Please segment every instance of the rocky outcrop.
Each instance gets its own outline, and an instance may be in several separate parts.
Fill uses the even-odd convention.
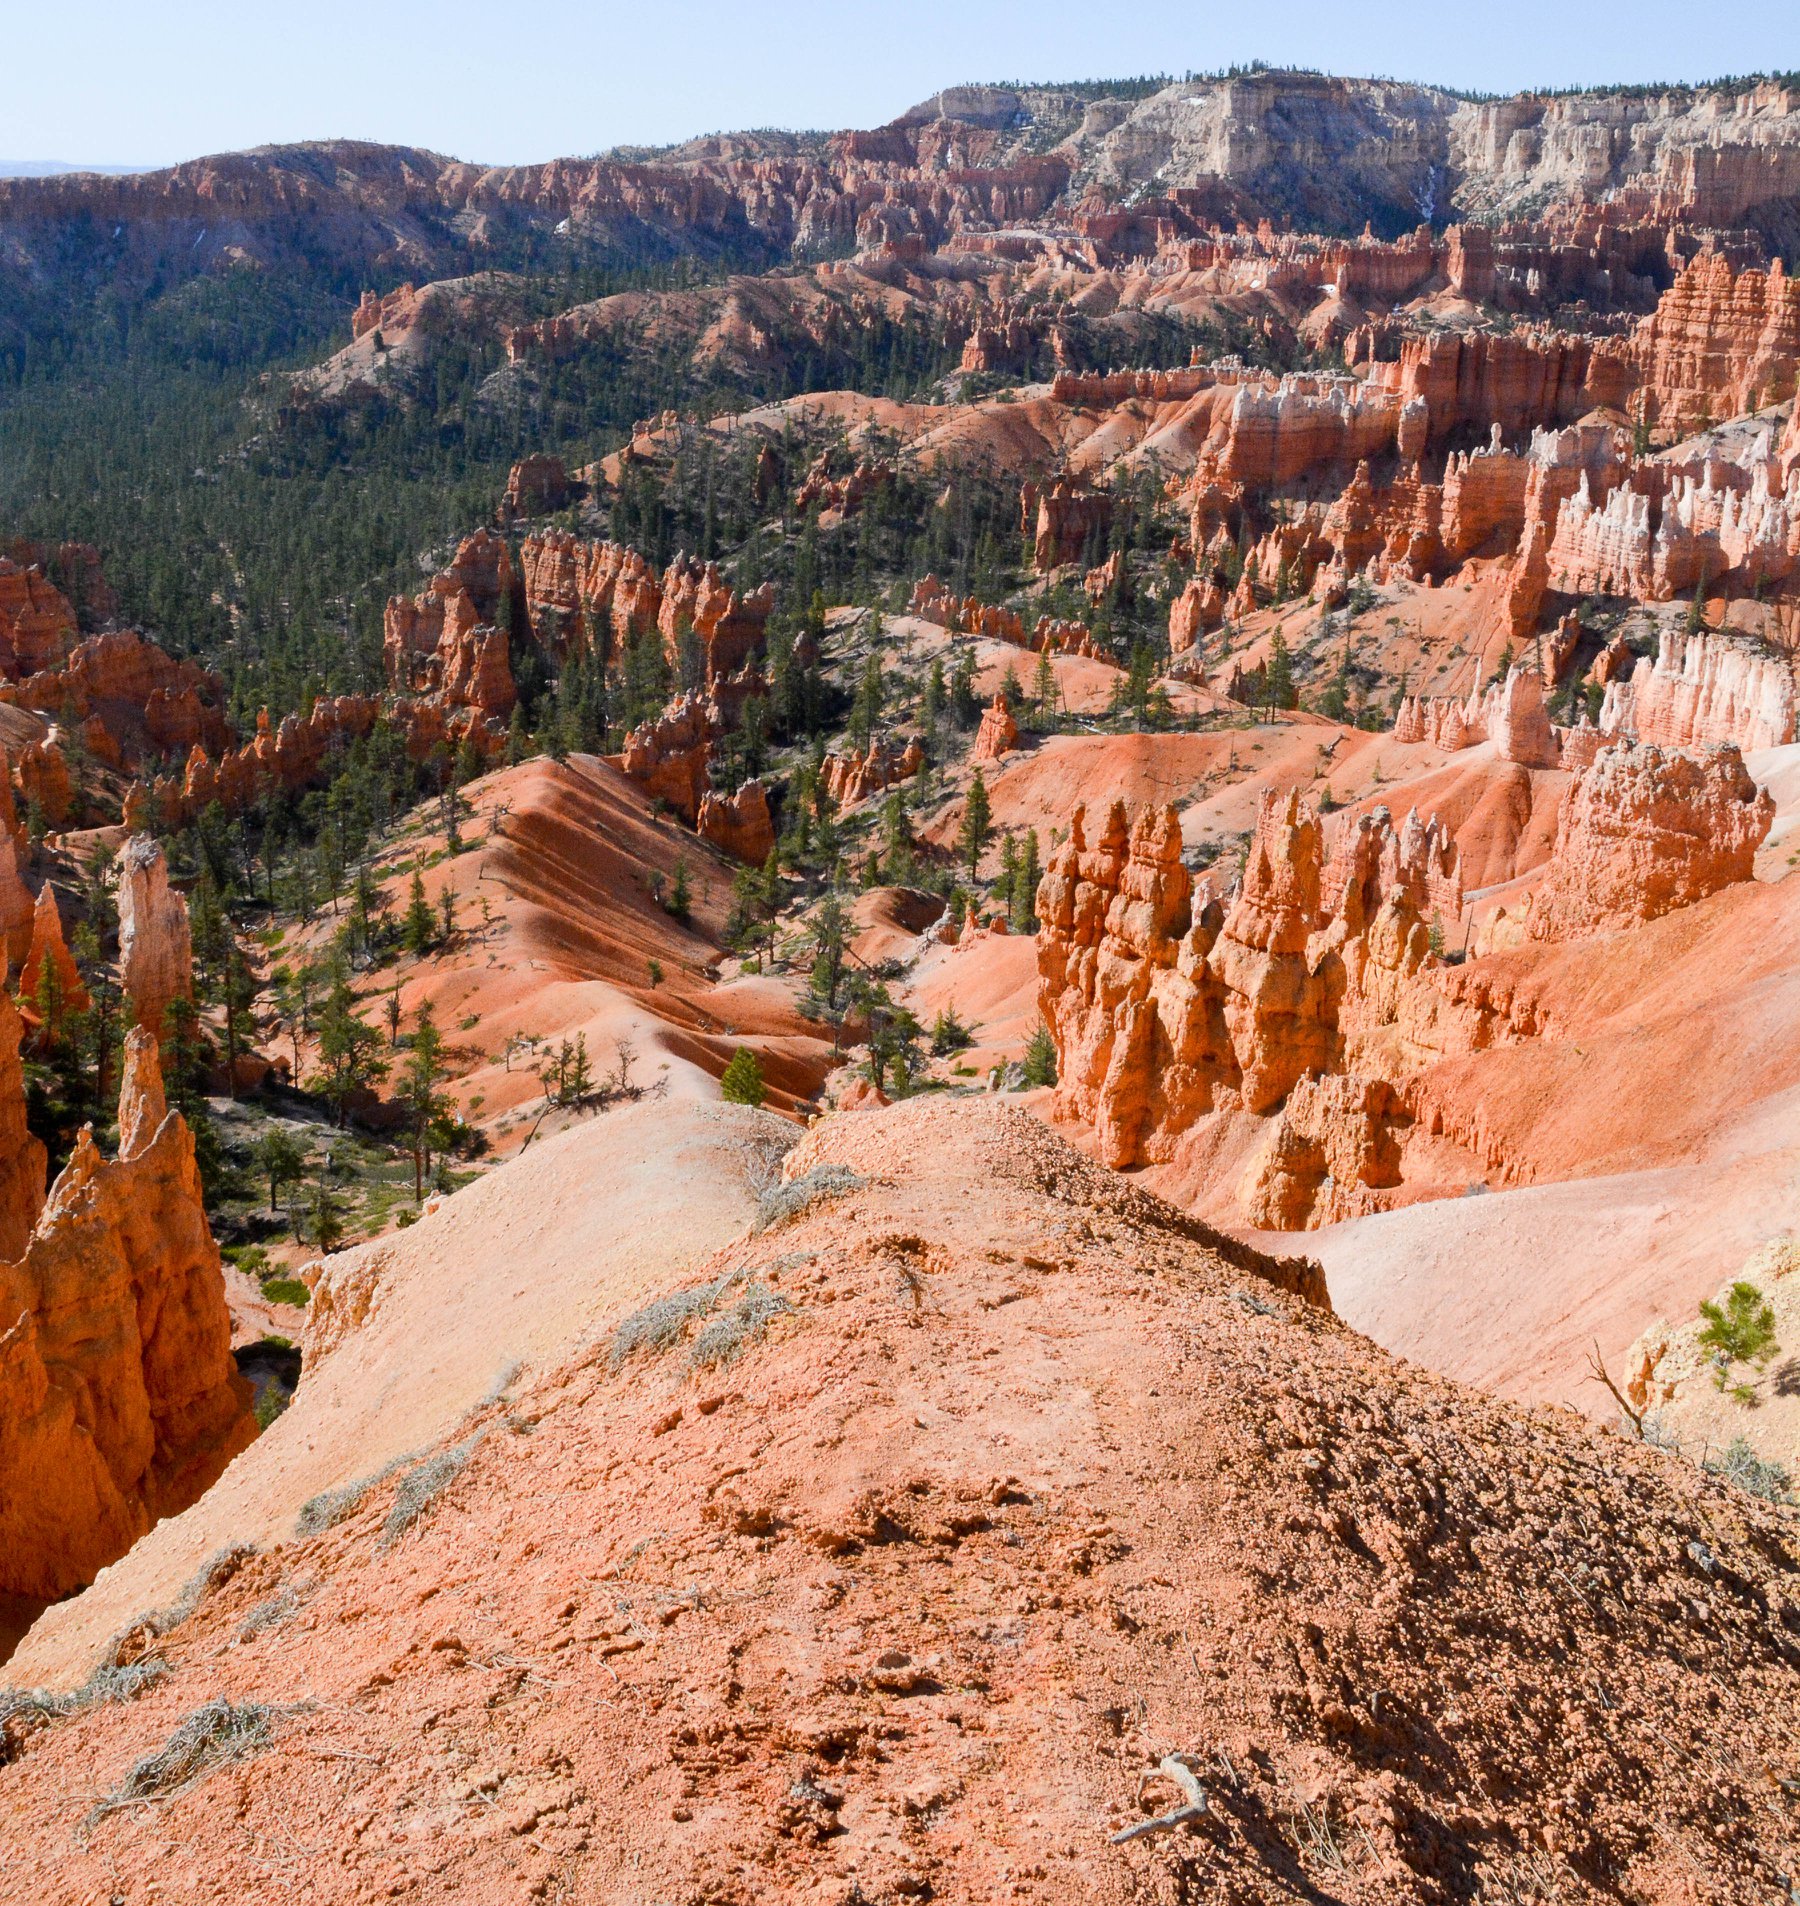
[[[36,1019],[47,967],[53,977],[48,984],[58,1012],[79,1013],[88,1010],[89,996],[73,958],[66,945],[54,891],[47,881],[39,891],[34,909],[31,939],[19,978],[19,994],[28,1015]]]
[[[851,806],[916,775],[924,759],[922,745],[916,737],[901,746],[878,739],[872,740],[866,750],[830,751],[824,756],[820,771],[821,784],[833,803],[840,808]]]
[[[48,1600],[82,1586],[156,1521],[189,1505],[256,1433],[249,1388],[233,1362],[221,1262],[205,1216],[192,1136],[180,1115],[165,1110],[155,1039],[141,1028],[127,1038],[118,1159],[106,1161],[85,1128],[18,1255],[0,1263],[0,1593]],[[0,1027],[0,1092],[8,1086],[7,1030]]]
[[[633,639],[656,628],[662,601],[661,580],[644,557],[629,547],[611,542],[582,540],[568,531],[550,530],[524,538],[519,556],[528,619],[534,640],[555,661],[573,652],[619,653]]]
[[[1498,759],[1529,767],[1556,767],[1560,750],[1544,699],[1542,682],[1536,671],[1514,667],[1484,702],[1484,724]]]
[[[1796,740],[1800,700],[1792,664],[1783,656],[1720,635],[1664,630],[1656,658],[1638,658],[1633,673],[1616,672],[1608,680],[1600,717],[1601,730],[1666,747],[1689,748],[1729,741],[1744,752],[1785,745]]]
[[[710,790],[701,797],[696,826],[699,836],[745,864],[761,867],[776,846],[774,826],[766,789],[760,780],[750,779],[729,795]]]
[[[1563,736],[1551,723],[1540,677],[1533,670],[1514,666],[1502,680],[1465,700],[1404,696],[1396,710],[1393,732],[1396,741],[1423,742],[1446,751],[1457,751],[1491,740],[1496,758],[1528,767],[1552,768],[1561,764]]]
[[[842,477],[830,474],[830,453],[823,453],[812,465],[795,493],[794,506],[796,513],[804,513],[816,507],[823,517],[828,514],[839,519],[853,515],[878,488],[894,480],[898,469],[893,462],[862,458]]]
[[[1304,1079],[1353,1069],[1402,1014],[1406,984],[1432,959],[1420,903],[1461,906],[1454,851],[1443,830],[1411,819],[1397,837],[1384,810],[1357,818],[1327,856],[1318,818],[1296,793],[1269,792],[1262,800],[1240,890],[1227,908],[1183,868],[1176,810],[1148,810],[1128,827],[1122,803],[1113,807],[1092,847],[1078,808],[1067,841],[1054,853],[1038,894],[1040,1007],[1058,1053],[1058,1110],[1092,1125],[1101,1158],[1117,1167],[1166,1160],[1180,1138],[1213,1112],[1273,1113]]]
[[[167,1009],[176,998],[192,998],[191,934],[186,900],[169,886],[167,863],[159,843],[147,835],[131,838],[121,852],[118,893],[121,984],[129,1002],[133,1024],[161,1037],[167,1034]]]
[[[1091,538],[1097,535],[1103,540],[1112,520],[1113,499],[1109,492],[1094,490],[1066,476],[1059,476],[1044,488],[1028,483],[1021,492],[1022,527],[1033,539],[1033,564],[1039,574],[1083,559]]]
[[[1713,251],[1695,257],[1662,296],[1654,313],[1641,322],[1631,342],[1644,377],[1641,402],[1645,416],[1670,437],[1791,397],[1800,367],[1800,288],[1776,257],[1766,268],[1736,270],[1725,254]]]
[[[199,743],[191,748],[181,776],[158,776],[151,788],[136,790],[136,798],[145,804],[153,800],[163,826],[177,826],[194,819],[215,801],[229,814],[241,813],[268,791],[297,792],[323,779],[336,755],[351,741],[369,734],[384,711],[381,701],[371,696],[349,695],[314,699],[304,716],[290,713],[276,726],[265,709],[259,712],[254,738],[213,758]],[[409,758],[423,762],[439,742],[464,738],[492,742],[484,720],[464,710],[458,717],[429,704],[401,702],[390,706],[387,714],[406,735]]]
[[[1180,656],[1200,647],[1205,634],[1220,627],[1226,618],[1227,594],[1217,579],[1211,575],[1191,578],[1171,601],[1169,623],[1169,643],[1172,656]]]
[[[679,555],[659,577],[639,552],[615,543],[584,541],[562,530],[525,538],[520,557],[526,618],[534,638],[553,660],[574,652],[616,653],[652,630],[659,632],[667,661],[687,678],[690,672],[710,691],[762,657],[774,598],[769,584],[740,596],[723,580],[715,564]]]
[[[75,807],[73,776],[61,744],[63,731],[54,723],[45,735],[21,748],[14,759],[13,768],[20,795],[27,804],[35,804],[51,827],[61,827],[71,818]]]
[[[1004,693],[997,690],[991,702],[983,711],[970,757],[973,762],[995,762],[1018,746],[1019,730]]]
[[[715,716],[704,698],[690,694],[671,703],[661,716],[628,732],[619,762],[622,770],[694,825],[709,788],[708,770],[720,729]]]
[[[505,492],[498,512],[500,521],[506,526],[541,516],[564,507],[575,493],[572,480],[563,458],[551,453],[535,453],[515,462],[510,469]]]
[[[55,665],[40,669],[16,683],[0,683],[0,700],[82,723],[83,744],[110,767],[135,767],[148,756],[203,746],[218,751],[229,745],[229,732],[223,708],[223,679],[191,660],[175,658],[137,631],[110,631],[82,639]]]
[[[24,1025],[8,991],[0,987],[0,1262],[10,1263],[23,1255],[45,1199],[47,1149],[29,1130],[21,1050]],[[4,1319],[9,1330],[13,1319]],[[0,1348],[0,1363],[6,1352]]]
[[[452,564],[417,597],[391,597],[384,618],[383,658],[388,688],[396,694],[430,696],[447,709],[468,709],[500,721],[510,713],[516,697],[502,617],[509,621],[516,582],[511,554],[505,539],[485,529],[464,540]]]
[[[995,640],[1033,652],[1066,653],[1111,663],[1114,659],[1099,647],[1085,625],[1042,616],[1028,629],[1017,612],[1001,606],[983,604],[975,596],[958,597],[931,574],[914,585],[907,612],[951,631]]]
[[[27,958],[35,927],[35,901],[23,875],[18,837],[11,831],[0,827],[0,941],[3,945],[9,974],[18,972]]]
[[[1641,924],[1753,876],[1754,856],[1773,823],[1774,803],[1746,772],[1738,748],[1725,743],[1696,754],[1642,745],[1610,747],[1574,779],[1565,798],[1549,871],[1534,900],[1527,930],[1531,940],[1567,940]]]
[[[56,665],[77,638],[78,624],[73,607],[36,564],[24,565],[0,555],[0,674],[12,681]]]
[[[724,582],[714,564],[678,555],[663,576],[661,605],[656,618],[668,658],[679,668],[685,664],[684,647],[690,640],[698,646],[702,680],[709,688],[736,674],[764,653],[767,621],[774,604],[773,585],[767,584],[740,597]]]
[[[1270,1230],[1303,1230],[1381,1209],[1372,1193],[1397,1187],[1403,1179],[1397,1131],[1409,1122],[1396,1089],[1386,1081],[1349,1074],[1327,1077],[1309,1076],[1298,1081],[1282,1108],[1246,1192],[1246,1213],[1251,1223]]]

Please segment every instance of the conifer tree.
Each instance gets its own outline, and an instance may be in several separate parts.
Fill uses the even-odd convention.
[[[964,812],[958,833],[959,850],[968,865],[971,878],[976,876],[981,858],[991,834],[991,803],[982,772],[976,769],[966,798]]]
[[[421,871],[415,867],[411,879],[408,904],[402,923],[401,939],[406,952],[420,958],[429,950],[436,937],[436,920],[426,895]]]

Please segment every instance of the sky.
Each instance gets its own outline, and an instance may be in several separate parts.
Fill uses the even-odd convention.
[[[1437,0],[1437,5],[1305,0],[1219,6],[1211,0],[1080,0],[915,0],[905,5],[809,0],[570,0],[518,8],[499,0],[283,0],[0,0],[0,30],[8,71],[0,159],[150,165],[267,143],[346,136],[420,146],[474,161],[518,163],[741,128],[877,126],[945,86],[973,80],[1067,80],[1208,69],[1256,60],[1498,92],[1605,81],[1679,80],[1800,66],[1794,0],[1613,0]]]

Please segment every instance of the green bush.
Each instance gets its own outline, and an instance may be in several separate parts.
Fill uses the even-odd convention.
[[[1055,1085],[1057,1076],[1056,1057],[1054,1043],[1046,1027],[1040,1022],[1026,1048],[1023,1058],[1023,1070],[1026,1086],[1037,1087]]]
[[[1699,1307],[1704,1326],[1697,1334],[1696,1343],[1713,1356],[1715,1384],[1721,1391],[1728,1388],[1731,1365],[1742,1362],[1760,1370],[1777,1352],[1774,1310],[1756,1285],[1742,1278],[1731,1285],[1722,1304],[1703,1300]],[[1747,1383],[1729,1386],[1736,1400],[1747,1402],[1755,1394]]]
[[[720,1080],[721,1096],[727,1102],[758,1106],[762,1105],[767,1094],[760,1063],[755,1053],[748,1048],[740,1047],[735,1052]]]

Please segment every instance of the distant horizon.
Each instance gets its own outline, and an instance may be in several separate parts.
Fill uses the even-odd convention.
[[[70,161],[35,159],[0,159],[0,177],[62,176],[80,173],[115,175],[163,170],[189,161],[183,160],[136,162],[102,161],[96,160]],[[198,154],[192,156],[201,157],[210,155]]]
[[[557,19],[554,33],[507,33],[483,0],[396,0],[374,12],[354,0],[313,0],[300,32],[286,10],[194,0],[168,12],[109,0],[67,0],[9,23],[9,146],[20,154],[80,154],[0,162],[15,174],[64,168],[133,173],[260,147],[323,143],[334,137],[429,151],[488,166],[521,165],[763,128],[810,132],[883,125],[951,85],[1008,84],[1022,70],[1109,79],[1257,65],[1377,78],[1469,95],[1640,85],[1690,87],[1800,64],[1790,1],[1756,0],[1704,14],[1679,0],[1640,0],[1622,36],[1614,19],[1543,0],[1470,14],[1410,0],[1355,17],[1325,0],[1295,0],[1276,17],[1246,9],[1197,11],[1174,0],[1141,0],[1127,15],[1104,17],[1078,0],[914,0],[847,11],[818,0],[767,0],[754,10],[697,0],[631,10],[600,0]],[[86,157],[96,127],[125,158]]]
[[[757,134],[820,137],[847,130],[870,129],[899,120],[944,93],[975,89],[1049,91],[1114,83],[1125,87],[1162,76],[1168,84],[1217,83],[1239,71],[1320,75],[1326,78],[1410,87],[1473,100],[1631,91],[1707,91],[1721,86],[1800,79],[1800,69],[1763,68],[1732,72],[1722,70],[1692,78],[1664,75],[1647,79],[1594,78],[1490,90],[1414,75],[1357,71],[1306,64],[1247,59],[1234,68],[1120,71],[1079,79],[962,78],[933,88],[880,119],[850,119],[807,125],[765,122],[714,126],[659,140],[621,139],[607,145],[540,151],[528,157],[494,158],[406,138],[377,136],[366,132],[339,132],[257,139],[243,144],[211,146],[155,160],[0,158],[0,179],[64,177],[73,175],[126,176],[174,169],[203,160],[258,151],[351,144],[426,151],[457,163],[500,169],[574,159],[600,158],[619,150],[667,150],[710,138]]]

